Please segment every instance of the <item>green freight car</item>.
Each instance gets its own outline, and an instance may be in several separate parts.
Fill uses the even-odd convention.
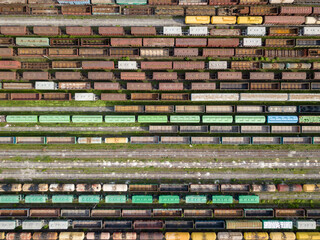
[[[136,195],[132,196],[132,203],[141,204],[152,204],[153,202],[153,197],[150,195]]]
[[[266,117],[264,116],[235,116],[235,123],[265,123],[266,121]]]
[[[219,115],[221,116],[209,115],[204,115],[202,118],[202,122],[205,123],[232,123],[233,121],[233,116],[223,116]]]
[[[320,123],[320,116],[299,116],[299,122],[302,123]]]
[[[79,203],[99,203],[100,201],[100,195],[80,195],[79,198]]]
[[[170,122],[173,123],[200,123],[200,116],[196,115],[173,115],[175,116],[170,116]]]
[[[125,195],[106,195],[105,198],[105,203],[126,203],[127,199],[127,196]]]
[[[18,203],[20,202],[22,198],[21,195],[0,195],[0,204],[3,203]]]
[[[259,202],[259,196],[253,195],[240,195],[239,198],[239,204],[258,204]]]
[[[116,0],[116,3],[120,5],[147,5],[147,0]]]
[[[105,116],[105,122],[108,123],[135,123],[135,116],[133,115],[112,115],[110,116]]]
[[[48,196],[46,195],[34,194],[36,195],[29,195],[25,196],[25,203],[46,203],[48,200]]]
[[[70,116],[68,115],[40,115],[39,118],[39,122],[42,123],[70,123]]]
[[[11,123],[37,123],[38,121],[38,116],[36,115],[8,115],[6,118],[6,122]]]
[[[50,46],[49,38],[30,37],[16,37],[16,45],[20,46],[37,47],[41,47]]]
[[[177,195],[160,195],[159,198],[159,203],[162,204],[179,204],[180,202],[180,197]]]
[[[76,115],[72,116],[72,122],[77,123],[102,123],[103,121],[103,117],[99,115]]]
[[[229,195],[213,195],[212,198],[212,203],[215,204],[232,204],[233,202],[233,197]]]
[[[190,195],[186,196],[186,203],[189,204],[193,204],[198,203],[205,204],[207,201],[207,197],[204,195]]]
[[[164,115],[140,115],[142,116],[138,116],[138,122],[141,123],[167,123],[168,121],[168,117]]]
[[[73,195],[53,195],[52,198],[52,203],[73,203],[74,197]]]

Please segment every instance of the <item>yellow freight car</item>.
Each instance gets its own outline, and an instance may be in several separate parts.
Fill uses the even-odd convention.
[[[165,233],[165,239],[168,240],[189,240],[190,238],[190,234],[187,232],[169,232]]]
[[[270,239],[273,240],[295,240],[296,238],[296,236],[294,232],[272,232],[268,235],[270,235]]]
[[[236,16],[213,16],[211,19],[211,23],[214,24],[236,24],[236,20],[237,20]]]
[[[109,137],[105,138],[105,143],[127,143],[129,142],[128,139],[129,138],[123,137]]]
[[[210,22],[210,16],[186,16],[185,19],[185,23],[188,24],[209,24]]]
[[[263,17],[259,16],[242,16],[237,18],[237,24],[262,24],[263,22]]]
[[[191,233],[191,239],[194,240],[215,240],[216,238],[216,233],[212,232],[195,232]]]
[[[268,240],[269,238],[269,236],[267,232],[245,232],[244,235],[244,239],[247,240]]]
[[[297,232],[296,235],[296,239],[299,240],[320,240],[320,232]]]

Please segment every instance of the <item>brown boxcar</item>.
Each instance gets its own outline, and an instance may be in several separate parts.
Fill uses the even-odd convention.
[[[131,82],[127,83],[127,90],[134,91],[132,90],[137,91],[147,91],[152,90],[152,86],[151,83],[134,83]]]
[[[320,14],[320,7],[318,7],[314,6],[313,9],[313,14],[316,15]]]
[[[320,49],[308,49],[308,57],[320,57]]]
[[[144,106],[134,105],[127,106],[121,105],[115,105],[115,107],[114,111],[117,112],[131,112],[135,113],[137,112],[141,113],[144,112]]]
[[[212,16],[216,15],[216,9],[208,6],[188,6],[186,9],[186,15],[189,16]]]
[[[209,0],[209,5],[234,5],[238,4],[239,0]]]
[[[258,7],[250,7],[250,15],[256,16],[273,15],[278,15],[279,12],[278,7],[261,6],[256,6]]]
[[[175,5],[177,4],[177,0],[149,0],[148,3],[150,5]]]
[[[90,82],[59,82],[59,89],[68,90],[82,90],[91,89],[91,85]]]
[[[250,72],[250,80],[274,80],[275,77],[273,72]]]
[[[55,69],[66,69],[81,68],[81,62],[77,61],[53,61],[52,64],[52,68]]]
[[[129,46],[142,47],[142,38],[111,38],[111,46],[121,47],[124,46],[131,47]]]
[[[245,69],[251,70],[249,69],[255,70],[260,69],[260,62],[245,61],[241,61],[237,62],[236,61],[232,61],[231,64],[231,69],[240,70],[247,70]]]
[[[49,50],[48,55],[52,57],[77,57],[78,55],[78,49],[76,48],[50,48],[49,47],[48,52]]]
[[[182,5],[206,5],[208,4],[207,0],[179,0],[179,3],[177,4]]]
[[[208,72],[186,72],[185,75],[185,80],[209,80],[210,78],[210,73]]]
[[[88,72],[88,79],[95,80],[113,80],[114,77],[112,72]]]
[[[206,47],[207,45],[207,39],[205,38],[176,38],[175,41],[175,46],[178,47]]]
[[[60,35],[61,33],[60,28],[57,26],[34,26],[33,29],[33,33],[36,35],[49,36],[53,36]]]
[[[174,106],[172,105],[146,105],[145,108],[145,112],[148,113],[173,113],[174,111]]]
[[[264,51],[262,49],[248,48],[236,48],[235,51],[235,56],[238,57],[262,57],[264,55]]]
[[[163,221],[159,220],[136,220],[135,222],[134,220],[133,228],[136,229],[160,229],[164,228],[164,224]]]
[[[66,29],[66,34],[70,35],[85,36],[92,35],[93,33],[92,29],[90,28],[92,27],[87,26],[83,27],[67,26]]]
[[[307,78],[307,73],[305,72],[282,72],[282,79],[289,80],[306,80]]]
[[[2,37],[4,38],[0,38],[0,46],[10,46],[14,45],[14,38],[6,38]]]
[[[94,82],[94,89],[99,90],[120,90],[121,88],[119,83],[107,82]]]
[[[205,69],[205,62],[203,61],[174,61],[173,64],[173,69],[180,70],[190,70]]]
[[[81,46],[84,47],[105,47],[110,46],[110,39],[106,38],[81,38]]]
[[[121,210],[119,209],[92,209],[91,212],[91,217],[121,217]]]
[[[179,57],[193,57],[198,56],[199,52],[198,48],[174,48],[174,56]]]
[[[161,82],[160,84],[159,82],[159,90],[162,91],[180,91],[184,90],[184,88],[183,83],[165,83]]]
[[[58,15],[59,13],[59,9],[57,7],[53,7],[53,8],[50,6],[30,6],[30,14],[33,15]]]
[[[1,15],[8,15],[17,14],[24,15],[29,14],[30,9],[29,8],[28,6],[24,5],[12,4],[8,5],[6,4],[2,4],[4,5],[0,5],[0,11]]]
[[[29,210],[27,209],[1,209],[0,212],[0,216],[3,217],[28,217],[29,213]]]
[[[0,30],[1,32],[1,34],[5,35],[22,36],[27,34],[27,27],[25,26],[1,26]]]
[[[71,99],[71,93],[43,93],[43,100],[65,100],[70,101]]]
[[[100,35],[107,36],[116,36],[123,35],[125,34],[124,29],[123,27],[99,27],[98,30]]]
[[[152,217],[152,210],[150,209],[143,210],[129,209],[123,209],[122,212],[122,217],[136,217],[140,218],[147,217]]]
[[[74,46],[72,47],[80,46],[80,44],[79,39],[75,38],[50,38],[50,46],[53,47],[61,47],[61,46],[66,47],[70,47]]]
[[[271,25],[301,25],[305,23],[305,17],[303,16],[265,16],[264,19],[264,24]]]
[[[210,90],[208,91],[212,90],[216,90],[216,83],[195,83],[197,82],[193,83],[195,82],[191,83],[191,90],[196,90],[205,91]]]
[[[240,36],[241,34],[241,29],[214,29],[214,28],[210,30],[210,35],[215,36]]]
[[[49,73],[47,72],[23,72],[22,78],[25,80],[49,80]]]
[[[275,217],[278,218],[283,218],[300,217],[304,217],[305,215],[305,210],[303,209],[275,209]],[[279,189],[278,190],[279,192]],[[289,192],[289,189],[288,190]]]
[[[259,5],[257,4],[267,4],[268,2],[268,0],[239,0],[239,5],[244,5],[255,4]]]
[[[217,75],[217,79],[220,80],[242,80],[242,72],[218,72]]]
[[[244,217],[244,213],[243,209],[214,209],[214,216],[218,218],[239,218]]]
[[[133,57],[138,57],[139,55],[139,48],[110,48],[109,51],[109,55],[112,57],[128,57],[126,56]]]
[[[254,83],[250,83],[250,89],[253,90],[280,90],[280,84],[278,83],[258,83],[252,82]]]
[[[92,15],[120,15],[121,13],[121,6],[117,5],[93,5],[92,8]],[[112,1],[110,2],[114,2],[116,1]]]
[[[7,61],[4,60],[0,61],[0,69],[20,69],[21,67],[21,63],[18,61]]]
[[[143,46],[146,47],[174,47],[175,39],[173,38],[143,38]]]
[[[156,35],[156,28],[154,27],[131,27],[131,34],[134,35]]]
[[[20,57],[27,56],[40,56],[42,57],[47,55],[47,49],[45,48],[18,48],[18,56],[22,56]]]
[[[80,72],[56,72],[55,74],[55,78],[61,80],[81,80],[82,76]]]
[[[3,83],[2,84],[2,89],[33,89],[33,84],[31,83],[27,83],[15,82],[9,83],[5,82]]]
[[[79,51],[79,56],[94,57],[105,57],[109,54],[108,53],[106,48],[102,49],[98,48],[80,48]]]
[[[175,72],[153,72],[153,80],[159,80],[157,81],[168,80],[177,80],[177,73]]]
[[[108,70],[114,69],[114,62],[112,61],[82,61],[82,68],[85,69],[110,69]]]
[[[232,48],[228,49],[214,48],[204,48],[203,50],[203,54],[201,54],[205,57],[231,57],[235,55],[235,50]]]
[[[159,100],[159,94],[157,93],[131,93],[131,100]]]
[[[10,100],[41,100],[41,94],[35,93],[11,93],[10,96]]]
[[[15,80],[17,79],[17,75],[16,72],[0,72],[0,79],[3,80]]]
[[[159,6],[155,7],[155,15],[164,15],[179,16],[183,16],[185,15],[184,8],[180,6],[169,6],[171,7],[165,6]]]
[[[291,47],[295,46],[295,39],[266,39],[265,42],[265,46],[268,47]]]
[[[209,38],[208,41],[208,47],[238,47],[239,45],[239,39],[237,38]]]
[[[8,93],[0,93],[0,100],[9,100],[10,98],[10,94]]]
[[[126,94],[116,93],[101,93],[101,100],[106,101],[125,101],[127,100],[127,96]]]
[[[305,7],[286,6],[281,6],[280,9],[280,15],[292,15],[297,16],[295,15],[300,15],[304,16],[312,14],[313,10],[312,7],[308,7],[304,6]]]
[[[22,62],[21,64],[21,68],[24,69],[49,69],[50,65],[50,63],[40,62]]]
[[[290,49],[277,50],[273,50],[267,49],[269,50],[265,50],[265,57],[278,57],[291,58],[302,57],[306,57],[307,55],[307,49],[294,50]]]
[[[161,100],[167,100],[178,101],[182,101],[189,100],[189,94],[187,93],[162,93],[161,96]]]
[[[150,69],[159,70],[163,70],[172,69],[172,62],[170,61],[142,61],[141,64],[141,69],[143,70]]]
[[[297,27],[270,27],[269,30],[269,35],[272,36],[297,36],[299,32],[299,28]]]
[[[124,8],[123,10],[123,14],[126,15],[153,15],[153,8],[148,6],[135,6],[128,8]]]
[[[30,209],[30,217],[59,217],[60,215],[60,209],[54,208],[56,209],[48,208],[39,209],[37,208],[38,209],[32,208],[34,209]]]
[[[121,72],[120,75],[120,79],[123,80],[145,80],[146,78],[145,72]]]
[[[87,6],[71,5],[62,5],[61,7],[61,11],[63,15],[91,15],[91,6]]]
[[[0,57],[12,57],[14,55],[13,48],[0,48]]]

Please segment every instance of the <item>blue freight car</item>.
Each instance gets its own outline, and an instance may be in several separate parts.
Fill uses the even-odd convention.
[[[267,116],[267,122],[270,123],[298,123],[298,117],[296,116]]]

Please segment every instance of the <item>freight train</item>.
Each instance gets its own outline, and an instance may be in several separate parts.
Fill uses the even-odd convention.
[[[10,239],[21,240],[43,240],[43,239],[50,240],[96,240],[94,239],[108,240],[112,238],[114,240],[188,240],[258,240],[277,240],[281,239],[294,240],[303,240],[318,239],[320,234],[319,232],[243,232],[190,232],[149,232],[116,232],[112,233],[95,231],[96,232],[21,232],[1,232],[0,235],[3,239],[12,240]]]
[[[203,218],[230,219],[234,218],[238,219],[242,218],[247,219],[255,219],[259,218],[270,219],[279,218],[290,219],[292,220],[287,222],[290,224],[290,228],[293,228],[293,223],[292,219],[304,219],[319,218],[319,209],[306,209],[302,208],[298,209],[268,208],[220,208],[216,207],[213,209],[206,208],[205,205],[197,205],[197,209],[189,209],[189,207],[175,208],[168,208],[162,209],[157,208],[145,209],[137,209],[119,208],[115,209],[93,208],[46,208],[37,208],[33,207],[29,208],[0,208],[1,218],[9,218],[13,216],[20,219],[35,218],[72,218],[70,219],[79,218],[126,218],[131,220],[133,218],[179,218],[181,221],[181,218]],[[52,203],[59,203],[58,199],[66,201],[74,197],[71,196],[52,195]],[[282,221],[274,220],[275,225]],[[127,206],[130,208],[133,206],[128,204]],[[173,201],[169,203],[176,204]],[[120,203],[125,203],[122,200]]]
[[[101,229],[117,231],[148,230],[167,230],[165,231],[179,230],[210,230],[276,230],[280,229],[289,231],[295,229],[299,231],[304,230],[316,230],[316,221],[311,219],[305,220],[269,220],[265,219],[261,220],[177,220],[137,220],[133,221],[127,220],[114,221],[92,220],[86,219],[80,220],[76,218],[74,219],[52,220],[39,219],[35,220],[22,220],[18,219],[12,220],[0,220],[0,230],[13,230],[16,228],[21,226],[22,230],[43,230],[46,226],[50,230],[78,230],[89,229],[87,230]]]
[[[78,4],[74,5],[64,4],[53,4],[50,6],[44,3],[32,4],[28,5],[24,3],[16,4],[0,4],[0,14],[5,15],[74,15],[159,15],[190,16],[224,16],[228,15],[235,16],[244,16],[251,15],[264,16],[269,15],[290,16],[294,15],[298,16],[307,16],[318,15],[320,11],[320,7],[316,7],[318,2],[311,3],[315,6],[314,7],[298,6],[287,6],[271,5],[261,6],[262,1],[251,0],[260,5],[260,6],[250,6],[250,4],[245,6],[224,5],[220,5],[214,2],[215,0],[210,0],[209,3],[205,0],[192,1],[188,0],[180,0],[180,5],[174,4],[174,0],[150,0],[148,5],[146,0],[133,0],[129,1],[121,0],[117,0],[117,2],[110,2],[110,4],[95,4],[89,5],[88,3],[85,5]],[[310,18],[311,21],[315,21],[318,17]],[[215,8],[211,7],[215,4]]]

